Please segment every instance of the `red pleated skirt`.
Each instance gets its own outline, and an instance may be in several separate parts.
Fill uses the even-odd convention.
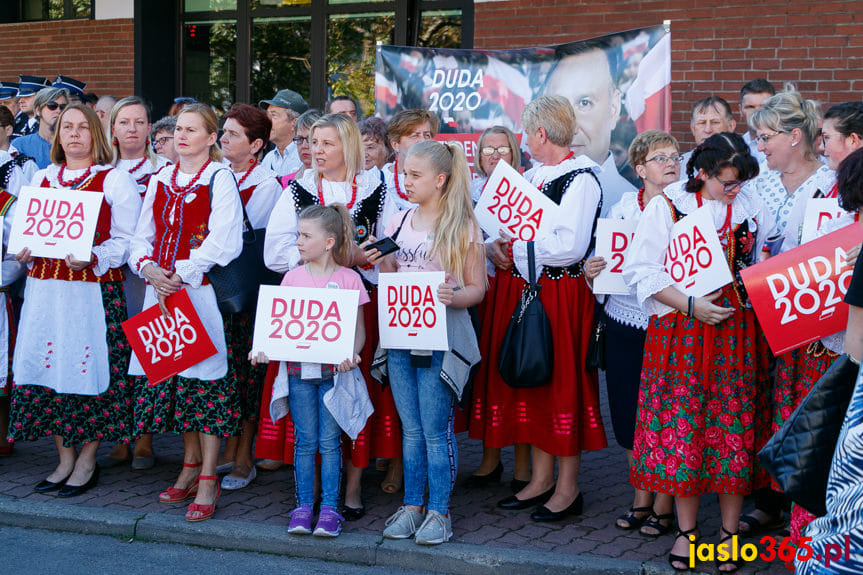
[[[378,340],[377,305],[377,291],[371,294],[371,301],[362,307],[365,322],[366,342],[361,353],[360,369],[366,382],[370,398],[374,408],[373,414],[356,440],[352,441],[348,438],[344,438],[345,444],[352,447],[344,453],[355,467],[366,468],[372,458],[391,458],[401,456],[401,428],[391,389],[383,389],[380,383],[371,377],[370,368]],[[274,362],[269,365],[262,398],[257,439],[255,449],[255,457],[282,461],[289,464],[293,464],[294,428],[290,414],[277,422],[270,420],[269,407],[273,384],[278,368],[278,363]]]
[[[483,308],[480,347],[483,360],[475,381],[471,405],[469,434],[471,438],[483,440],[485,447],[498,448],[526,442],[556,456],[574,456],[585,450],[594,450],[606,447],[607,443],[600,412],[597,373],[585,370],[585,359],[592,326],[594,299],[584,279],[565,276],[559,280],[551,280],[544,276],[540,280],[542,287],[539,297],[549,318],[553,334],[554,366],[551,382],[543,387],[514,389],[505,383],[497,368],[500,347],[512,314],[519,302],[525,281],[507,272],[497,274],[487,293]]]

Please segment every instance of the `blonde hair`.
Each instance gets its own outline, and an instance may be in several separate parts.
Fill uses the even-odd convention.
[[[218,135],[219,127],[218,119],[212,109],[208,106],[200,102],[186,103],[183,108],[178,112],[177,116],[178,120],[182,115],[190,113],[195,113],[202,119],[205,129],[208,134],[214,134]],[[209,156],[212,161],[218,162],[222,162],[222,154],[216,142],[210,147]]]
[[[521,166],[521,155],[518,143],[513,133],[507,127],[495,125],[488,128],[483,131],[478,140],[476,149],[477,153],[481,153],[484,140],[489,134],[501,134],[507,137],[509,147],[511,148],[511,155],[512,161],[511,166],[518,172]],[[474,167],[474,171],[482,177],[488,177],[484,170],[478,157],[475,157]]]
[[[805,153],[809,159],[815,158],[816,139],[819,132],[818,122],[821,117],[821,107],[818,102],[804,99],[793,84],[786,84],[784,91],[779,92],[765,100],[749,119],[749,127],[754,131],[760,128],[765,128],[778,132],[788,133],[795,129],[800,129]]]
[[[60,141],[61,126],[64,117],[72,110],[78,110],[85,116],[91,136],[91,158],[94,165],[103,165],[110,164],[112,155],[98,115],[90,108],[81,104],[73,104],[66,107],[58,118],[54,132],[50,154],[51,162],[58,165],[66,162],[66,155]]]
[[[632,167],[644,164],[647,156],[651,151],[660,147],[669,146],[674,147],[679,154],[679,145],[677,139],[664,131],[651,129],[644,131],[636,136],[631,143],[628,152],[629,162]]]
[[[114,126],[118,113],[124,108],[128,106],[138,105],[143,107],[146,113],[147,123],[152,126],[150,108],[142,98],[135,96],[131,96],[122,99],[115,104],[111,110],[109,126],[113,133]],[[146,132],[145,154],[154,168],[158,166],[157,158],[149,143],[149,128]],[[105,135],[111,137],[111,146],[113,150],[113,154],[112,165],[116,165],[120,158],[120,154],[119,145],[110,133]]]
[[[544,95],[532,101],[526,105],[522,113],[521,120],[525,133],[535,133],[540,127],[544,128],[550,141],[557,146],[568,147],[573,138],[576,127],[576,118],[571,104],[565,97],[554,95]]]
[[[355,230],[353,222],[349,212],[343,204],[338,203],[325,206],[319,205],[311,205],[303,209],[298,216],[298,220],[317,220],[326,234],[334,238],[335,242],[332,251],[333,260],[340,266],[346,267],[350,265]]]
[[[309,135],[310,142],[314,137],[316,130],[325,127],[331,127],[336,129],[343,148],[343,153],[346,170],[346,181],[351,182],[364,166],[364,159],[361,135],[356,123],[352,118],[343,114],[326,114],[315,121],[311,128]],[[316,180],[320,180],[321,176],[317,171],[317,166],[314,162],[312,166],[315,171]]]
[[[464,286],[464,267],[471,249],[484,250],[479,225],[474,214],[469,188],[470,175],[465,156],[461,146],[455,143],[442,143],[432,140],[426,140],[413,145],[408,152],[407,157],[420,157],[426,160],[435,174],[445,174],[446,180],[440,197],[440,209],[434,228],[434,239],[430,255],[437,254],[445,271],[449,272],[460,286]],[[485,254],[479,254],[482,259]]]

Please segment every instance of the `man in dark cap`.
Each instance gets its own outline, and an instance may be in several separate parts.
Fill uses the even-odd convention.
[[[52,83],[52,87],[65,89],[69,94],[73,102],[69,103],[84,103],[86,98],[84,90],[86,86],[86,83],[64,75],[59,74]]]
[[[19,111],[15,119],[15,128],[14,133],[21,136],[31,134],[38,131],[38,121],[36,117],[33,102],[37,92],[43,88],[50,86],[50,82],[46,78],[37,76],[19,75],[18,92],[18,101]]]
[[[18,88],[18,84],[14,82],[0,82],[0,105],[5,106],[12,113],[13,117],[18,113],[19,109],[17,102]]]
[[[300,94],[288,89],[284,89],[277,92],[272,99],[260,101],[259,106],[265,109],[272,123],[270,140],[276,147],[263,158],[262,165],[276,172],[280,177],[296,172],[302,165],[297,152],[297,145],[293,142],[294,134],[294,126],[297,119],[302,113],[309,109],[309,105]]]

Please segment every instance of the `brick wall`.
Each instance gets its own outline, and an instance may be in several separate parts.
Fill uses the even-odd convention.
[[[43,76],[52,80],[59,72],[87,83],[86,91],[123,96],[132,94],[134,83],[134,28],[132,19],[116,19],[112,20],[74,20],[0,25],[3,48],[0,54],[0,80],[16,81],[19,73]]]
[[[832,104],[863,98],[863,3],[851,1],[776,0],[756,1],[727,0],[723,3],[700,0],[651,0],[629,1],[601,0],[516,0],[497,2],[477,2],[475,6],[475,48],[514,48],[567,42],[671,21],[672,45],[672,130],[686,150],[693,144],[689,126],[691,104],[711,93],[727,98],[736,113],[740,87],[751,78],[765,77],[779,88],[786,82],[793,81],[805,97],[819,100],[826,107]]]

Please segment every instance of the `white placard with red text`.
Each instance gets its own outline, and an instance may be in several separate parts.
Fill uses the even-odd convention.
[[[441,272],[431,272],[380,273],[379,277],[378,292],[378,316],[380,344],[383,349],[433,350],[449,350],[446,321],[446,306],[439,301],[437,293],[438,286],[445,281],[445,273]]]
[[[801,235],[800,244],[805,243],[815,238],[818,230],[826,223],[833,219],[838,218],[848,213],[840,207],[837,198],[812,198],[807,201]]]
[[[846,329],[849,305],[843,302],[854,270],[845,263],[847,252],[863,240],[863,229],[857,224],[852,224],[743,270],[741,276],[763,331],[774,354],[779,354]]]
[[[254,354],[262,352],[271,360],[275,360],[338,365],[346,359],[353,358],[359,300],[359,292],[355,290],[261,285],[257,305],[252,349]]]
[[[96,227],[104,193],[96,192],[26,186],[21,188],[9,239],[7,252],[16,254],[26,247],[30,249],[33,256],[60,259],[64,259],[71,253],[76,260],[89,261]]]
[[[593,281],[593,291],[597,294],[606,294],[627,295],[631,293],[622,276],[622,271],[627,251],[637,228],[638,222],[618,219],[608,219],[602,218],[597,220],[595,255],[605,258],[606,266]]]
[[[723,250],[718,237],[709,206],[702,206],[673,225],[670,243],[666,253],[665,268],[675,282],[678,289],[688,296],[700,297],[711,293],[733,281]]]
[[[511,236],[522,241],[533,241],[550,230],[552,218],[559,207],[521,175],[506,162],[500,161],[488,180],[474,211],[481,228],[492,238],[499,238],[501,229]]]

